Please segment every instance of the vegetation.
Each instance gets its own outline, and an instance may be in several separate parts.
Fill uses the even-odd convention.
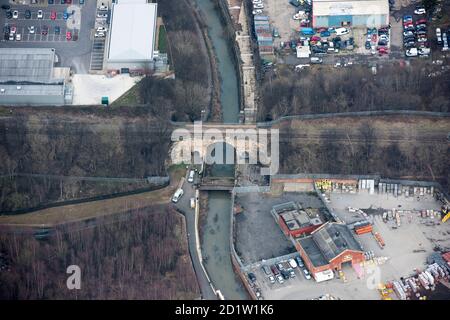
[[[259,116],[260,120],[270,120],[289,115],[382,110],[420,110],[450,112],[450,92],[447,87],[450,80],[450,73],[435,74],[432,78],[430,75],[433,71],[424,64],[419,63],[412,68],[399,65],[379,68],[377,75],[373,76],[369,68],[355,66],[351,68],[337,69],[325,66],[299,72],[295,72],[291,69],[281,67],[277,73],[266,77],[261,91],[262,95],[262,101]]]
[[[436,124],[431,121],[423,121],[424,128],[420,130],[421,120],[401,119],[391,117],[383,123],[376,120],[343,119],[339,118],[334,120],[328,119],[308,125],[321,127],[320,131],[314,131],[305,124],[301,133],[307,136],[313,136],[318,135],[317,139],[292,139],[280,142],[280,171],[284,173],[315,173],[348,174],[379,174],[385,177],[438,181],[445,187],[450,187],[450,176],[448,172],[448,157],[449,149],[448,144],[440,139],[429,139],[421,140],[421,136],[428,136],[433,137],[433,126],[439,126],[441,134],[450,128],[445,119]],[[300,131],[297,127],[296,131],[285,121],[281,126],[280,136],[286,135],[292,137]],[[391,130],[394,125],[405,131]]]
[[[80,229],[80,225],[72,226],[71,230],[56,229],[56,233],[44,240],[37,240],[29,235],[0,235],[0,299],[193,299],[199,297],[199,291],[187,251],[181,217],[172,209],[161,207],[151,207],[127,213],[128,220],[108,224],[104,223],[91,228]],[[81,269],[81,290],[68,290],[66,286],[67,275],[66,268],[70,265],[78,265]]]

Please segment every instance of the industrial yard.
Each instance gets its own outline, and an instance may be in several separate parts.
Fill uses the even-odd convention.
[[[385,299],[420,299],[433,298],[434,293],[449,298],[448,280],[450,269],[441,255],[450,250],[450,226],[443,213],[443,197],[435,186],[421,182],[380,180],[375,184],[376,179],[333,178],[329,179],[300,179],[283,177],[272,181],[270,192],[236,193],[235,204],[242,210],[235,216],[235,247],[243,265],[242,270],[248,275],[250,286],[259,299]],[[297,214],[308,212],[310,207],[321,208],[321,221],[311,219],[308,228],[308,221]],[[297,189],[317,189],[317,196],[311,190],[304,192],[292,192],[295,185]],[[324,277],[322,273],[329,267],[332,273]],[[277,223],[273,215],[278,209],[280,216]],[[261,247],[273,249],[264,251]],[[280,184],[284,191],[280,194]],[[268,245],[258,247],[263,242]],[[246,237],[242,234],[252,234]]]

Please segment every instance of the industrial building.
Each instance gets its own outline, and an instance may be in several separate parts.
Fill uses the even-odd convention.
[[[147,0],[120,0],[113,4],[111,14],[110,31],[110,35],[107,54],[107,69],[110,71],[119,70],[123,73],[128,72],[148,73],[155,68],[155,60],[158,56],[158,52],[155,51],[157,23],[157,3],[148,3]]]
[[[388,0],[352,0],[348,1],[334,0],[313,0],[312,3],[313,27],[340,27],[344,26],[363,27],[376,27],[387,26],[389,23],[389,5]]]
[[[65,85],[65,79],[69,72],[69,68],[55,68],[54,65],[57,59],[54,49],[48,48],[0,48],[0,105],[63,105],[71,102],[71,89]]]
[[[288,202],[273,207],[271,212],[273,216],[285,235],[288,237],[298,237],[302,235],[309,234],[319,227],[324,223],[324,218],[320,214],[320,210],[311,208],[302,209],[298,203]]]
[[[318,282],[333,278],[333,271],[341,270],[344,263],[349,263],[353,266],[362,262],[365,260],[364,252],[361,246],[354,236],[351,230],[344,224],[331,222],[327,222],[312,232],[310,236],[295,239],[295,246],[303,259],[308,269]]]

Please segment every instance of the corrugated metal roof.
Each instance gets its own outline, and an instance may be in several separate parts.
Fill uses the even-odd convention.
[[[52,85],[8,85],[0,84],[0,103],[2,100],[2,96],[12,96],[10,95],[19,96],[24,96],[28,95],[37,96],[39,95],[44,96],[60,96],[64,94],[64,84]]]
[[[53,70],[55,58],[55,53],[53,49],[41,48],[0,48],[0,83],[15,82],[51,83],[60,82],[62,79],[53,79]]]
[[[108,56],[108,60],[113,61],[145,61],[153,59],[154,44],[156,31],[157,7],[157,3],[134,3],[120,2],[113,5],[111,17],[111,35]]]

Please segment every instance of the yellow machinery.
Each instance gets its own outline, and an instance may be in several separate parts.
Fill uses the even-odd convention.
[[[442,221],[443,223],[450,219],[450,210],[447,208],[443,208],[442,211],[442,217],[443,215]]]

